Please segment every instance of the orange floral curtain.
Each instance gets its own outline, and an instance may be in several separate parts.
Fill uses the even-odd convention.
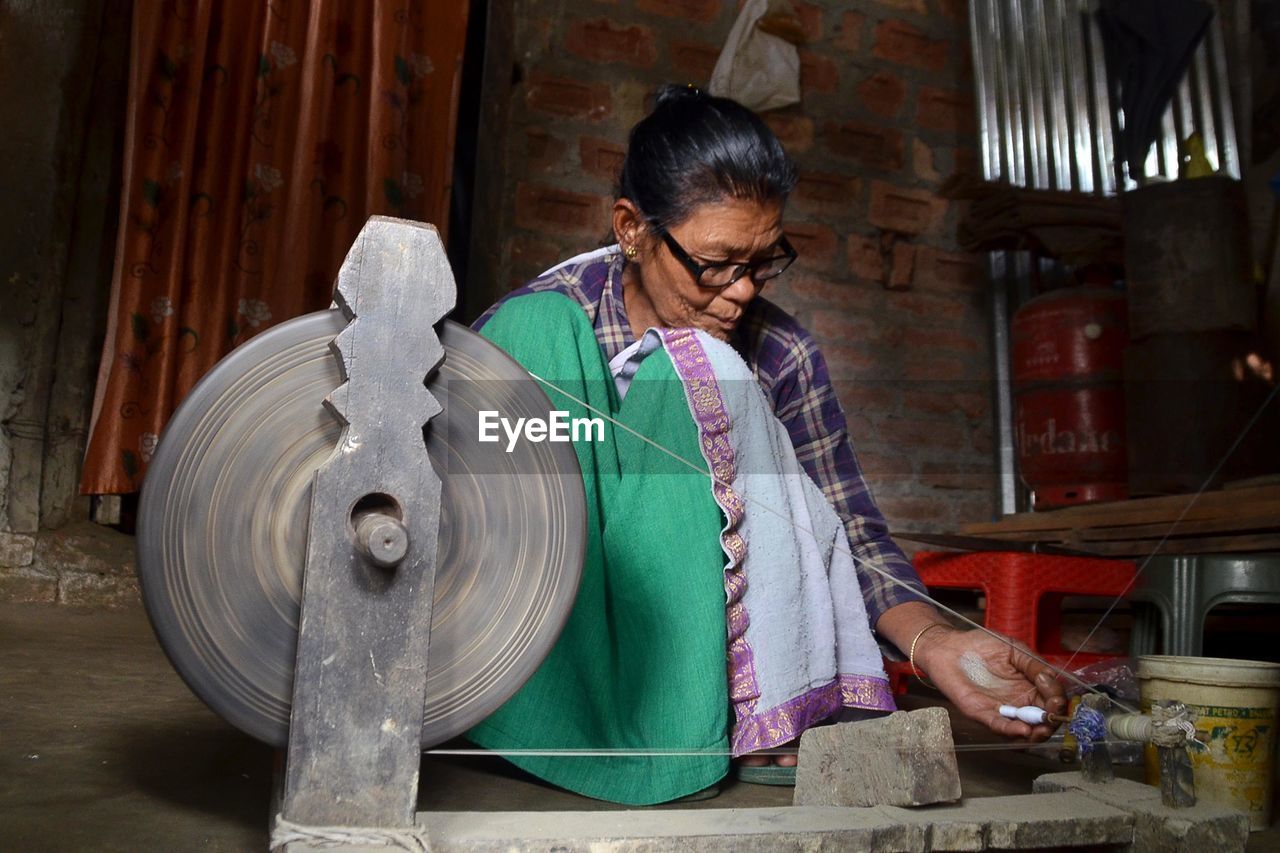
[[[81,486],[85,494],[137,491],[165,421],[197,380],[228,351],[276,322],[328,306],[340,261],[368,216],[378,213],[431,222],[444,232],[447,221],[457,102],[468,0],[169,0],[137,0],[134,7],[125,160],[110,316]]]

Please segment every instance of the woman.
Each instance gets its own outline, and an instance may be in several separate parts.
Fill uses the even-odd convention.
[[[898,646],[963,712],[1003,735],[1044,739],[1052,729],[999,718],[998,705],[1037,703],[1058,711],[1065,704],[1061,687],[1046,667],[987,633],[955,630],[921,596],[925,589],[892,539],[864,483],[824,361],[809,333],[759,292],[796,259],[781,222],[796,171],[776,138],[749,109],[691,88],[665,87],[652,112],[632,130],[612,217],[617,246],[573,258],[504,298],[475,325],[548,383],[554,406],[585,403],[621,424],[604,447],[577,445],[593,510],[586,576],[569,625],[551,658],[514,699],[472,734],[488,747],[595,750],[604,756],[515,759],[524,768],[572,790],[629,803],[655,802],[695,792],[725,774],[725,746],[746,765],[769,760],[747,753],[780,745],[843,709],[891,710],[869,632]],[[667,450],[702,470],[701,476],[677,476]]]

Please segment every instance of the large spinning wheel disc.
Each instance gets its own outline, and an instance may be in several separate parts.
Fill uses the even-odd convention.
[[[138,566],[144,601],[161,644],[190,688],[221,716],[256,738],[277,745],[286,744],[313,472],[334,452],[340,425],[320,404],[343,380],[328,345],[347,322],[336,309],[296,318],[260,334],[222,360],[193,390],[170,421],[148,471],[139,511]],[[585,509],[580,470],[571,444],[519,442],[509,454],[495,444],[479,445],[472,430],[478,409],[498,410],[506,417],[547,417],[548,399],[519,365],[485,339],[448,321],[439,331],[447,356],[428,386],[445,408],[428,426],[427,452],[444,485],[422,741],[424,747],[460,734],[494,711],[523,684],[549,652],[566,620],[578,586],[585,546]]]

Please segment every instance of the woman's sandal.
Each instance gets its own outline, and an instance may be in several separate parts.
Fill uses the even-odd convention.
[[[782,786],[794,786],[796,782],[796,766],[782,766],[771,763],[763,765],[736,765],[735,772],[736,777],[739,781],[751,784]]]

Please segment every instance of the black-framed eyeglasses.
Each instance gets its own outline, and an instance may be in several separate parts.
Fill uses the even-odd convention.
[[[784,234],[776,245],[781,254],[746,263],[724,262],[701,264],[694,260],[664,227],[654,225],[655,229],[669,248],[673,256],[690,271],[699,287],[711,290],[723,290],[749,274],[756,286],[761,286],[767,281],[780,275],[794,262],[798,254]]]

